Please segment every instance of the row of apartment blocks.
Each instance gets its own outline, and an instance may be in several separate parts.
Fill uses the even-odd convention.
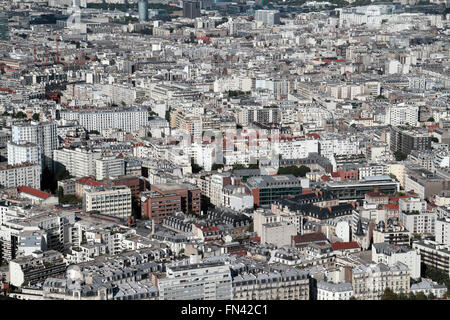
[[[44,298],[74,300],[124,300],[133,299],[156,300],[334,300],[348,300],[353,297],[359,300],[379,300],[388,287],[396,294],[423,291],[425,282],[414,286],[410,286],[410,273],[408,267],[400,262],[389,265],[382,263],[361,264],[353,267],[340,267],[327,271],[320,267],[301,269],[291,267],[285,268],[278,266],[270,270],[266,267],[249,264],[251,260],[241,259],[223,260],[219,257],[211,257],[199,263],[189,259],[176,262],[157,257],[153,253],[155,249],[146,248],[117,255],[114,261],[112,257],[104,259],[97,258],[87,263],[72,265],[67,268],[67,264],[60,253],[53,251],[37,252],[30,256],[11,261],[9,270],[11,283],[24,289],[22,293],[27,296],[27,286],[42,283],[43,287],[34,289],[33,295]],[[426,287],[441,298],[446,288],[430,283]]]

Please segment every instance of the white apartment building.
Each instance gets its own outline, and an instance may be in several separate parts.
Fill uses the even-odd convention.
[[[14,165],[19,164],[24,162],[33,163],[40,165],[42,160],[40,148],[37,144],[25,142],[21,143],[8,142],[7,146],[8,154],[8,165]]]
[[[283,159],[294,159],[307,158],[310,153],[318,153],[319,149],[319,144],[318,140],[314,140],[310,139],[311,140],[295,140],[291,141],[287,140],[278,142],[279,153]]]
[[[96,175],[96,180],[101,180],[112,177],[117,177],[125,174],[125,163],[123,158],[109,157],[104,157],[106,158],[96,159],[95,162]]]
[[[3,165],[0,169],[0,186],[4,188],[15,188],[21,186],[27,186],[36,189],[40,189],[41,173],[41,168],[38,164],[28,163],[23,163],[15,165]]]
[[[450,217],[446,217],[442,219],[436,219],[435,235],[435,239],[437,243],[441,244],[450,245]]]
[[[357,141],[353,141],[347,138],[342,137],[338,139],[336,138],[328,139],[326,138],[319,140],[320,152],[321,155],[329,159],[334,159],[334,155],[353,155],[359,153],[359,145]]]
[[[144,109],[122,109],[118,110],[85,111],[61,111],[61,119],[68,120],[75,120],[88,131],[95,130],[100,132],[103,130],[112,128],[124,130],[123,131],[132,133],[137,132],[140,127],[148,125],[149,111]]]
[[[318,281],[317,286],[317,300],[349,300],[353,295],[353,288],[351,283],[336,283],[324,281]]]
[[[132,215],[132,201],[130,188],[123,186],[114,186],[110,188],[105,188],[101,187],[92,189],[86,189],[83,198],[83,208],[85,212],[97,211],[101,214],[117,217],[125,219]]]
[[[371,164],[366,166],[362,166],[358,168],[359,178],[360,180],[364,178],[364,177],[373,176],[385,176],[389,175],[389,167],[385,165],[380,164],[380,165],[375,164]]]
[[[352,284],[355,298],[359,300],[380,300],[386,288],[390,288],[395,294],[404,293],[409,293],[410,289],[410,275],[408,267],[405,264],[398,262],[392,266],[388,266],[382,263],[374,264],[368,265],[370,266],[362,265],[358,266],[352,269]]]
[[[165,278],[158,279],[157,284],[160,296],[160,300],[230,300],[233,298],[232,281],[230,267],[219,261],[218,263],[198,264],[194,264],[175,266],[167,266]]]
[[[426,211],[426,202],[417,198],[403,198],[399,200],[399,212],[400,210],[399,218],[403,225],[409,232],[419,234],[430,234],[434,235],[437,216],[437,213],[433,211]]]
[[[218,206],[222,206],[226,203],[224,203],[224,199],[223,188],[227,185],[231,183],[231,174],[229,173],[219,173],[211,175],[210,190],[209,194],[210,196],[210,201],[213,205]]]
[[[426,210],[426,208],[427,204],[425,200],[422,200],[418,198],[400,198],[399,201],[399,210],[402,212],[408,212],[417,211],[421,212]]]
[[[58,168],[64,167],[70,174],[76,177],[95,176],[96,174],[96,160],[101,158],[101,153],[85,149],[77,148],[75,149],[64,149],[54,150],[54,157],[55,170],[58,170]]]
[[[42,160],[41,164],[43,168],[46,167],[53,169],[52,157],[53,159],[53,150],[58,149],[57,125],[53,122],[43,122],[41,123],[32,121],[31,123],[17,123],[12,125],[12,142],[17,143],[21,143],[26,142],[38,145],[40,149]]]
[[[420,254],[413,249],[409,249],[408,247],[404,246],[397,246],[384,242],[382,243],[372,244],[372,261],[378,263],[383,263],[389,266],[391,266],[398,262],[400,262],[408,266],[410,273],[410,278],[417,279],[421,277],[421,261]]]
[[[408,124],[415,127],[417,125],[419,118],[419,107],[415,105],[407,105],[403,103],[394,106],[390,105],[386,110],[386,116],[385,118],[386,124],[389,124],[393,126],[397,126],[404,125]]]

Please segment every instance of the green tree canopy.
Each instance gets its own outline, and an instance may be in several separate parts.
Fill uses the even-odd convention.
[[[292,174],[297,177],[304,177],[307,175],[305,174],[311,171],[311,169],[310,168],[303,165],[299,167],[297,166],[280,167],[278,171],[278,174]]]

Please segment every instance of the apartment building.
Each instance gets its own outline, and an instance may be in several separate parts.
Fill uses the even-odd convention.
[[[410,272],[410,278],[417,279],[421,277],[421,264],[420,254],[417,253],[416,250],[408,248],[407,246],[403,246],[395,245],[384,242],[382,243],[372,244],[372,261],[378,263],[383,263],[389,266],[391,266],[398,262],[405,264],[409,268]]]
[[[60,113],[61,119],[68,120],[75,120],[88,131],[95,130],[100,132],[103,130],[113,128],[120,129],[126,132],[132,133],[137,132],[139,128],[147,125],[149,114],[147,109],[140,109],[124,109],[110,110],[88,111],[63,111]]]
[[[393,152],[401,151],[404,154],[409,155],[412,150],[431,150],[431,136],[426,132],[421,131],[417,130],[403,129],[400,127],[393,127],[391,131],[390,145]]]
[[[335,283],[322,280],[317,282],[317,300],[349,300],[354,294],[352,284],[343,282],[341,283]]]
[[[310,282],[307,272],[299,270],[292,269],[285,272],[274,272],[253,274],[251,273],[245,273],[235,276],[232,283],[233,289],[233,300],[309,300],[310,294]]]
[[[167,266],[166,271],[166,278],[155,279],[155,283],[159,290],[160,296],[160,300],[230,300],[233,298],[232,281],[230,267],[222,262],[215,263],[193,264],[174,266]]]
[[[391,266],[382,263],[372,264],[367,266],[363,264],[352,269],[352,284],[355,298],[359,300],[380,300],[386,288],[390,288],[395,294],[404,293],[409,293],[410,289],[410,273],[408,268],[405,264],[398,262]]]
[[[7,145],[8,155],[8,165],[15,165],[20,164],[25,162],[30,163],[34,163],[40,165],[42,160],[41,152],[40,148],[37,144],[25,142],[23,143],[15,143],[10,141]]]
[[[450,217],[446,217],[441,219],[436,219],[435,235],[435,239],[437,243],[443,244],[446,245],[450,245]]]
[[[53,168],[53,150],[58,149],[57,125],[53,122],[32,122],[28,123],[19,123],[13,124],[11,129],[12,135],[11,139],[13,143],[20,144],[26,142],[38,145],[39,146],[42,159],[41,164],[43,168],[48,167],[51,171]]]
[[[413,234],[427,234],[434,235],[435,231],[436,221],[437,217],[437,213],[433,211],[423,211],[419,212],[415,211],[413,212],[401,212],[399,218],[403,225],[407,230]]]
[[[96,174],[96,160],[101,158],[101,153],[92,151],[93,150],[78,148],[73,149],[66,149],[54,150],[53,155],[54,153],[53,160],[54,158],[55,172],[63,169],[67,170],[70,174],[76,177],[95,176]]]
[[[103,158],[95,160],[95,164],[96,180],[101,180],[107,178],[116,177],[121,176],[125,174],[125,163],[123,158],[109,157],[105,157]]]
[[[400,104],[398,105],[393,105],[389,106],[386,110],[386,116],[385,118],[386,124],[389,124],[393,126],[409,125],[414,127],[417,126],[418,119],[419,115],[419,107],[416,105],[412,105]]]
[[[35,252],[30,256],[26,256],[11,260],[9,264],[10,280],[11,284],[17,287],[21,287],[24,283],[31,285],[44,281],[48,277],[52,277],[64,274],[66,270],[66,264],[62,253],[52,250],[41,252]]]
[[[132,212],[132,204],[131,191],[128,187],[122,186],[113,186],[111,187],[99,187],[85,190],[83,197],[83,209],[85,212],[98,211],[99,213],[124,219],[128,218]]]
[[[450,246],[438,243],[434,241],[428,240],[420,241],[413,242],[412,247],[420,253],[421,257],[421,262],[428,266],[438,269],[442,271],[450,276]]]
[[[28,163],[24,162],[19,164],[13,165],[5,165],[0,166],[0,186],[4,188],[15,188],[21,186],[26,186],[37,189],[40,189],[41,183],[41,168],[38,164],[34,163]]]

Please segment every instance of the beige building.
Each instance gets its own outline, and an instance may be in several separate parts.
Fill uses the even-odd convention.
[[[264,274],[262,273],[257,275],[251,274],[245,274],[239,275],[233,278],[233,300],[309,300],[309,281],[307,272],[298,270],[290,270],[286,272]]]
[[[297,230],[296,225],[283,222],[273,222],[271,223],[266,223],[262,225],[261,239],[261,243],[265,243],[277,245],[275,246],[279,247],[286,246],[290,246],[292,242],[292,237],[297,235]]]
[[[390,288],[395,294],[404,293],[409,293],[410,289],[410,273],[408,268],[404,263],[398,262],[391,266],[381,263],[368,265],[361,265],[352,269],[352,284],[355,298],[359,300],[380,300],[386,288]]]
[[[103,214],[120,218],[125,219],[132,215],[132,201],[130,188],[123,186],[114,186],[110,188],[99,187],[94,189],[86,189],[83,198],[83,208],[85,212],[97,211]]]

